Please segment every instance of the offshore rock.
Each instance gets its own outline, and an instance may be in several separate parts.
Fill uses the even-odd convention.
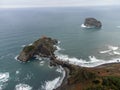
[[[96,19],[94,18],[86,18],[84,24],[86,27],[91,28],[101,28],[102,27],[102,23]]]
[[[25,62],[29,60],[35,56],[36,55],[38,55],[42,57],[47,57],[54,56],[54,52],[56,49],[55,45],[59,42],[55,39],[53,39],[49,37],[43,36],[43,37],[37,40],[31,45],[25,46],[21,52],[18,57],[18,59]]]

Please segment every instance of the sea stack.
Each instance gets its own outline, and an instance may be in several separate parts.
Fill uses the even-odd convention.
[[[84,24],[86,27],[91,28],[101,28],[102,27],[102,23],[96,19],[94,18],[86,18]]]
[[[49,57],[54,55],[54,52],[56,49],[55,45],[57,44],[57,40],[55,39],[53,39],[49,37],[43,36],[43,37],[37,40],[31,45],[25,46],[19,55],[17,59],[21,60],[21,61],[25,62],[29,60],[35,56],[36,55],[38,55],[42,57]]]

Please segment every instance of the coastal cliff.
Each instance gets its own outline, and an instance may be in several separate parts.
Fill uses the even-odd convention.
[[[119,62],[117,63],[106,64],[91,68],[77,66],[63,60],[58,59],[54,54],[54,52],[56,49],[55,45],[56,45],[58,41],[55,39],[54,39],[47,37],[43,37],[35,41],[32,45],[24,47],[22,51],[18,57],[18,59],[25,62],[29,60],[35,56],[33,55],[38,55],[42,57],[46,57],[50,59],[50,64],[55,66],[57,65],[61,65],[64,69],[66,71],[66,75],[64,79],[62,85],[57,88],[53,90],[120,90],[120,64]]]

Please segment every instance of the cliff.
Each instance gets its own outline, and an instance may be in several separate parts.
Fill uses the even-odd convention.
[[[25,62],[29,60],[35,56],[36,55],[38,55],[42,57],[48,57],[52,55],[54,55],[54,50],[55,52],[56,48],[57,47],[53,46],[57,44],[57,40],[55,39],[54,39],[47,37],[43,37],[37,40],[31,45],[25,46],[21,52],[18,57],[18,59]]]

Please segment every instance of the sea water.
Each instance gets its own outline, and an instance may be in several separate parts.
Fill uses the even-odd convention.
[[[120,11],[119,13],[120,8],[117,6],[107,6],[105,7],[71,7],[37,8],[17,8],[5,9],[1,8],[0,11],[0,90],[51,90],[56,87],[60,85],[65,74],[64,70],[58,66],[59,67],[50,67],[49,64],[49,59],[45,58],[38,58],[34,59],[29,62],[25,63],[19,61],[14,58],[18,55],[25,45],[29,45],[30,44],[39,38],[43,35],[45,35],[59,40],[60,42],[57,47],[58,47],[58,51],[54,53],[58,56],[56,57],[67,61],[70,63],[75,64],[81,66],[92,67],[105,63],[115,62],[119,60],[120,58]],[[84,22],[85,17],[93,17],[101,21],[102,23],[102,28],[100,29],[86,29],[85,27],[81,27],[81,26]]]

